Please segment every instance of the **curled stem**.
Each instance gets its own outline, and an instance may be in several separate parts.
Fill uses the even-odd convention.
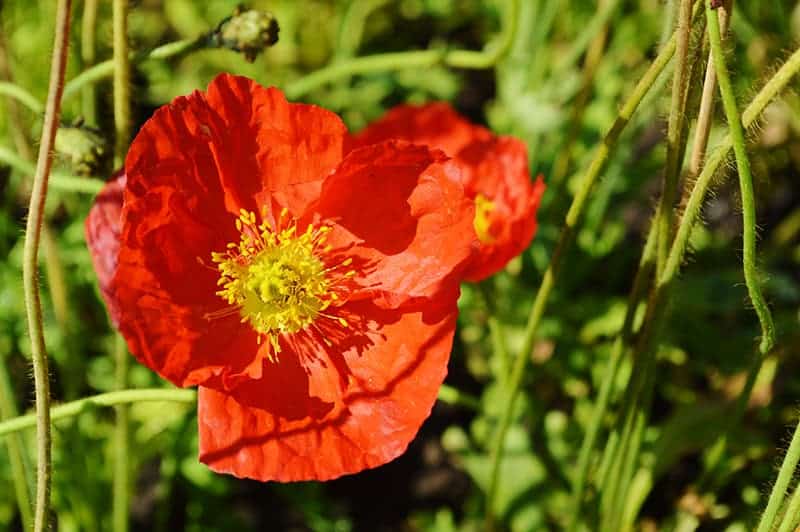
[[[757,259],[756,248],[756,211],[752,177],[749,159],[747,153],[744,132],[735,96],[725,60],[718,17],[715,11],[707,4],[706,9],[709,36],[715,69],[719,84],[720,92],[729,127],[738,170],[743,216],[743,266],[745,281],[750,298],[761,325],[762,336],[759,348],[762,355],[766,354],[773,348],[775,341],[775,328],[770,311],[761,291],[759,276],[756,263]]]
[[[35,385],[37,437],[37,480],[33,531],[42,532],[48,528],[51,474],[50,396],[48,363],[44,337],[38,275],[38,253],[48,181],[52,160],[51,155],[58,125],[68,51],[71,0],[59,0],[57,9],[54,44],[47,101],[38,157],[34,177],[26,228],[23,261],[23,281],[25,301],[33,364]]]

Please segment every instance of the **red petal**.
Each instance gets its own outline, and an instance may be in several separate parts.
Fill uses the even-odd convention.
[[[466,280],[479,281],[499,271],[514,257],[526,249],[535,234],[536,226],[535,216],[544,187],[543,179],[531,183],[525,145],[517,139],[510,137],[497,137],[485,128],[472,124],[453,110],[448,104],[439,102],[421,106],[399,105],[351,139],[347,145],[351,149],[391,139],[400,139],[444,150],[459,166],[467,195],[474,199],[479,193],[495,205],[490,217],[490,231],[495,241],[482,244],[464,274]]]
[[[461,149],[476,140],[488,140],[494,135],[487,129],[474,125],[454,111],[450,105],[444,102],[434,102],[422,106],[406,105],[396,106],[379,119],[353,137],[347,145],[351,149],[394,139],[399,139],[440,149],[449,155],[455,157]]]
[[[329,239],[334,248],[346,249],[345,253],[367,265],[360,269],[357,279],[375,294],[382,293],[384,306],[393,307],[413,298],[432,297],[456,289],[461,271],[474,251],[476,240],[473,227],[474,205],[464,194],[458,169],[451,162],[443,162],[441,152],[431,152],[425,147],[395,142],[388,142],[354,150],[345,159],[333,175],[324,181],[319,203],[309,208],[324,218],[335,220],[337,227]]]
[[[475,141],[461,151],[458,157],[462,170],[467,177],[465,184],[468,196],[475,198],[479,193],[492,202],[494,206],[489,215],[490,224],[489,231],[494,240],[488,243],[482,242],[476,255],[465,272],[465,279],[472,281],[480,281],[502,270],[509,261],[527,248],[535,235],[537,224],[536,215],[545,186],[540,175],[535,182],[531,182],[528,166],[527,148],[520,140],[510,137],[497,137],[484,141]]]
[[[316,198],[323,178],[340,162],[345,129],[337,116],[318,107],[288,103],[278,89],[265,89],[248,79],[222,74],[211,83],[207,94],[196,92],[159,109],[143,127],[132,144],[126,160],[127,183],[118,268],[111,287],[120,313],[119,324],[132,352],[146,365],[178,385],[187,386],[252,371],[260,375],[258,339],[249,326],[240,324],[238,316],[210,319],[206,316],[225,305],[216,294],[219,272],[209,265],[212,251],[224,250],[227,243],[240,240],[233,222],[241,207],[256,212],[277,202],[295,212],[302,212],[308,202]]]
[[[101,296],[107,308],[111,320],[114,326],[118,326],[119,314],[115,299],[112,297],[110,285],[117,265],[120,244],[121,218],[123,199],[123,191],[125,187],[126,179],[124,172],[117,172],[96,197],[85,221],[85,235],[94,268],[97,275]]]
[[[235,397],[204,387],[200,388],[198,414],[200,437],[200,460],[216,471],[264,481],[326,480],[381,465],[402,454],[429,414],[445,375],[455,324],[456,309],[452,300],[445,308],[406,313],[376,309],[368,303],[353,304],[351,310],[369,319],[368,345],[350,347],[337,355],[333,353],[301,365],[299,361],[285,357],[265,371],[262,379],[248,384],[249,392]]]

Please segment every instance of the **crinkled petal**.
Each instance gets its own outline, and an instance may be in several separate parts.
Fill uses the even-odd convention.
[[[114,326],[118,326],[120,310],[111,292],[111,283],[117,264],[120,244],[121,222],[121,215],[126,177],[123,172],[119,172],[107,183],[96,197],[85,221],[85,235],[92,261],[97,277],[101,296],[106,306],[111,320]]]
[[[443,158],[440,152],[402,142],[391,141],[351,151],[336,171],[324,182],[319,202],[309,208],[319,216],[335,222],[336,226],[329,240],[335,251],[356,259],[357,278],[364,288],[386,306],[391,308],[417,298],[433,298],[449,292],[452,296],[464,267],[474,252],[477,244],[473,223],[475,206],[464,194],[458,167]]]
[[[270,214],[275,206],[286,206],[293,212],[301,212],[318,195],[322,180],[340,163],[345,129],[337,115],[313,106],[288,103],[278,89],[264,89],[248,79],[222,74],[212,82],[207,93],[196,92],[159,109],[142,128],[130,148],[126,161],[127,183],[118,266],[110,288],[120,311],[119,326],[134,354],[147,365],[177,385],[187,386],[225,378],[228,373],[260,372],[260,364],[252,364],[263,352],[251,327],[240,323],[238,314],[215,318],[226,305],[216,293],[219,274],[211,261],[211,252],[225,250],[227,243],[240,241],[234,222],[241,209]]]
[[[356,336],[361,339],[338,354],[314,355],[299,349],[300,359],[283,358],[264,371],[264,378],[248,383],[249,393],[241,389],[236,397],[204,387],[200,388],[198,414],[200,437],[200,460],[216,471],[264,481],[327,480],[384,464],[403,453],[430,412],[445,375],[455,326],[455,301],[450,301],[445,307],[418,309],[412,312],[393,311],[371,307],[369,302],[354,303],[351,310],[365,317],[364,327]]]

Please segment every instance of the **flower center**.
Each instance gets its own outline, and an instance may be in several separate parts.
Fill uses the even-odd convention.
[[[258,334],[259,344],[263,336],[267,336],[275,353],[280,353],[279,334],[292,334],[307,328],[321,315],[335,319],[343,326],[348,326],[345,319],[323,313],[329,306],[340,299],[335,289],[336,283],[327,274],[338,267],[327,268],[318,255],[331,250],[323,244],[331,227],[310,225],[298,235],[296,224],[292,222],[281,229],[288,210],[284,209],[274,229],[266,222],[257,223],[254,212],[242,210],[235,224],[241,235],[238,243],[229,243],[226,252],[214,252],[211,257],[221,275],[217,283],[223,288],[215,293],[238,310],[243,322],[248,322]],[[353,259],[347,259],[339,265],[348,266]],[[348,271],[344,276],[349,277],[354,274]]]
[[[489,244],[495,241],[495,237],[490,232],[491,223],[489,216],[495,207],[495,204],[483,195],[479,193],[475,199],[475,215],[473,225],[479,240],[485,244]]]

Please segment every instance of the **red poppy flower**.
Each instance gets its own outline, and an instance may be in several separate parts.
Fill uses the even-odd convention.
[[[402,142],[385,142],[342,154],[347,131],[337,115],[311,105],[289,104],[279,90],[264,88],[247,79],[224,74],[214,79],[206,93],[196,92],[159,109],[143,127],[130,147],[125,166],[126,180],[117,258],[95,263],[101,280],[114,267],[108,293],[131,352],[143,363],[179,386],[199,385],[200,459],[216,471],[262,480],[323,480],[381,465],[402,453],[431,409],[444,376],[452,342],[460,276],[475,247],[473,203],[464,195],[458,168],[440,152]],[[87,231],[114,234],[114,220],[100,216],[96,205],[87,221]],[[93,254],[115,254],[113,238],[89,238]]]
[[[480,241],[479,251],[465,272],[465,278],[472,281],[480,281],[501,270],[509,261],[527,248],[537,230],[536,213],[545,187],[541,176],[531,183],[526,147],[519,139],[506,136],[496,136],[485,128],[472,124],[453,110],[448,104],[439,102],[421,106],[403,105],[396,107],[350,140],[349,147],[355,148],[392,139],[400,139],[441,149],[456,160],[462,171],[465,191],[476,203],[474,226]]]

